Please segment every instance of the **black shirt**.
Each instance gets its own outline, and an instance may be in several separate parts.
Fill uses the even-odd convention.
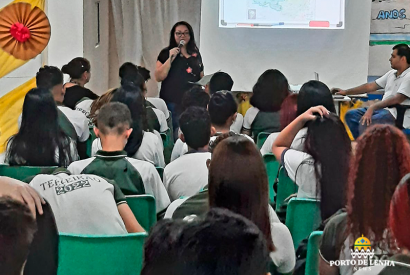
[[[202,59],[199,51],[192,53],[189,58],[185,58],[184,56],[178,55],[172,63],[168,75],[162,82],[160,93],[160,98],[164,99],[164,101],[173,103],[180,104],[182,100],[183,94],[193,86],[188,82],[196,82],[200,80],[200,75],[204,68],[202,63]],[[169,48],[167,47],[161,51],[159,55],[157,60],[163,64],[168,60],[169,56]]]
[[[98,95],[95,94],[90,90],[86,88],[82,87],[78,85],[74,85],[74,86],[67,88],[66,87],[66,92],[64,98],[63,104],[68,107],[74,110],[76,105],[79,101],[85,97],[90,99],[93,100],[98,98]]]

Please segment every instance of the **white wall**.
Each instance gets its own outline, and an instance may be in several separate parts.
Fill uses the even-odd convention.
[[[380,76],[384,75],[387,71],[391,70],[389,59],[391,55],[392,51],[392,49],[394,45],[378,45],[374,46],[369,46],[369,62],[368,75],[371,76]]]
[[[346,0],[346,25],[344,30],[307,30],[285,29],[227,29],[218,27],[218,0],[204,0],[202,4],[201,37],[201,46],[200,50],[203,58],[206,74],[212,73],[220,69],[231,74],[235,83],[234,90],[250,90],[258,78],[266,69],[273,68],[281,70],[287,77],[290,84],[302,84],[307,81],[314,78],[314,72],[318,72],[321,80],[330,86],[346,88],[361,84],[367,80],[368,68],[371,1]]]
[[[46,4],[46,10],[51,26],[51,36],[50,41],[45,51],[40,55],[4,77],[0,79],[0,97],[34,77],[40,66],[44,63],[56,66],[60,68],[65,64],[75,57],[83,55],[83,0],[49,0]],[[12,1],[9,0],[0,0],[0,7],[4,7]]]

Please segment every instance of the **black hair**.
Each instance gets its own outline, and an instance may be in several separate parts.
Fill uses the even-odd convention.
[[[151,77],[150,75],[150,71],[146,68],[144,67],[138,66],[138,71],[144,79],[144,81],[148,81]]]
[[[52,66],[45,66],[40,68],[36,75],[36,84],[38,88],[42,88],[50,90],[55,86],[61,84],[63,84],[63,74],[60,70],[59,68]]]
[[[110,102],[102,107],[99,112],[97,118],[98,125],[97,127],[101,132],[102,134],[106,135],[113,132],[118,135],[122,135],[127,128],[131,127],[132,123],[131,113],[126,104],[118,102]]]
[[[210,94],[213,95],[215,92],[224,90],[231,91],[234,83],[230,75],[224,72],[217,72],[212,76],[210,80],[209,85]]]
[[[407,63],[410,64],[410,49],[409,45],[405,44],[398,44],[393,47],[393,50],[397,50],[397,54],[401,57],[406,57]]]
[[[192,26],[188,23],[184,21],[180,21],[180,22],[175,23],[170,32],[170,37],[169,44],[168,48],[171,49],[177,47],[178,47],[178,45],[175,39],[175,32],[177,27],[182,25],[186,26],[189,32],[190,38],[189,42],[186,45],[186,47],[188,54],[192,55],[194,53],[199,51],[197,46],[195,40],[194,34]]]
[[[211,124],[209,114],[207,110],[203,108],[197,107],[190,107],[181,114],[179,121],[180,127],[186,142],[188,146],[196,150],[205,146],[209,143],[210,138],[211,134]]]
[[[318,194],[320,194],[320,202],[322,220],[326,220],[340,209],[344,208],[346,204],[346,194],[349,172],[349,167],[351,152],[351,141],[340,118],[335,114],[331,113],[328,117],[319,117],[315,120],[309,123],[305,143],[305,152],[312,156],[314,161],[314,165],[316,180],[316,189]]]
[[[208,109],[210,116],[212,124],[218,126],[224,126],[226,123],[229,117],[233,116],[237,111],[237,105],[235,100],[230,92],[224,91],[219,91],[212,95],[208,105]]]
[[[126,62],[120,67],[119,72],[119,76],[121,79],[121,85],[126,85],[131,83],[132,84],[142,89],[143,91],[143,86],[145,82],[145,81],[144,77],[140,74],[138,67],[134,64],[130,62]]]
[[[140,147],[142,142],[143,136],[144,135],[143,130],[152,131],[149,127],[147,121],[147,117],[145,105],[145,99],[142,93],[140,88],[136,86],[131,83],[126,84],[121,86],[114,94],[111,102],[119,102],[123,103],[127,106],[131,113],[132,123],[131,127],[133,130],[124,149],[129,157],[133,157]],[[98,119],[97,124],[98,126]]]
[[[63,66],[61,71],[65,74],[69,75],[71,79],[80,79],[82,76],[84,72],[90,72],[91,67],[90,66],[90,62],[86,59],[82,57],[77,57],[72,60],[67,64]]]
[[[160,275],[164,273],[186,275],[202,275],[206,274],[221,275],[263,275],[267,273],[270,259],[265,239],[256,225],[242,216],[225,209],[214,208],[207,213],[204,219],[198,219],[188,223],[180,221],[166,221],[158,223],[153,230],[145,245],[144,263],[141,275]]]
[[[72,149],[70,145],[72,142],[68,135],[61,129],[58,120],[58,110],[51,93],[48,89],[33,88],[26,94],[23,106],[21,127],[18,133],[10,138],[7,146],[6,161],[11,165],[40,166],[56,166],[67,167],[74,159],[71,157],[77,153],[71,151]],[[55,158],[58,151],[58,159]]]
[[[253,94],[250,100],[250,104],[258,109],[263,112],[276,112],[280,110],[282,102],[290,93],[289,89],[289,85],[287,79],[279,70],[271,69],[264,72],[258,79],[256,83],[253,88]]]
[[[37,225],[33,216],[28,207],[24,204],[8,197],[0,197],[0,269],[2,274],[15,275],[20,275],[24,264],[28,256],[30,247],[37,229]]]
[[[183,96],[181,106],[182,112],[186,110],[187,108],[192,107],[194,106],[203,108],[207,108],[210,98],[208,94],[203,90],[201,86],[193,86],[190,90],[186,91]]]
[[[325,107],[329,112],[336,113],[335,107],[332,94],[329,88],[323,83],[315,80],[312,80],[305,83],[301,88],[298,95],[297,102],[297,116],[301,115],[312,107],[321,105]]]

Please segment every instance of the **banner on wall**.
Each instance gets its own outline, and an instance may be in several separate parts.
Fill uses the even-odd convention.
[[[372,7],[371,24],[370,35],[370,45],[389,45],[401,43],[410,44],[410,0],[372,0]]]

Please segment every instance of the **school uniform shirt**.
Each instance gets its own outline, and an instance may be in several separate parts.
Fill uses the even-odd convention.
[[[404,95],[408,98],[399,105],[410,105],[410,67],[404,71],[401,75],[397,77],[397,71],[393,69],[388,72],[384,75],[375,81],[377,85],[385,89],[384,95],[382,100],[385,100],[399,93]],[[404,117],[403,126],[405,128],[410,128],[410,110],[406,110]],[[396,108],[387,108],[394,117],[397,118],[397,112]]]
[[[126,151],[107,152],[105,151],[98,151],[94,157],[74,162],[67,169],[73,174],[95,174],[115,181],[125,195],[133,195],[148,194],[153,195],[156,201],[156,210],[159,212],[166,208],[170,203],[170,199],[158,173],[152,163],[127,157]]]
[[[235,120],[231,126],[230,129],[231,131],[240,134],[243,126],[244,118],[242,114],[238,113],[237,112],[237,116]]]
[[[304,152],[292,149],[288,149],[282,152],[282,160],[281,162],[286,171],[288,175],[299,187],[297,197],[304,198],[320,199],[320,194],[316,194],[316,179],[314,167],[314,161],[311,155]]]
[[[246,113],[244,118],[243,127],[246,130],[251,131],[252,135],[255,141],[260,132],[269,132],[271,133],[280,131],[280,115],[279,111],[277,112],[261,112],[257,107],[251,107]]]
[[[89,127],[88,125],[89,121],[87,117],[82,113],[78,111],[70,109],[69,107],[62,106],[58,106],[58,108],[68,119],[74,127],[78,137],[79,142],[83,142],[87,140],[90,134],[89,131]]]
[[[188,152],[188,145],[185,143],[180,139],[179,139],[175,142],[171,155],[171,162],[175,160]],[[216,135],[211,137],[210,140],[209,144],[211,144],[218,136],[218,132]],[[241,133],[241,136],[243,136],[247,138],[251,141],[254,142],[252,138],[251,138],[247,135],[242,135]]]
[[[40,195],[46,199],[51,206],[54,214],[59,232],[78,234],[108,235],[125,234],[127,233],[124,223],[118,211],[118,205],[126,203],[125,197],[117,185],[113,182],[95,175],[70,175],[66,170],[52,175],[38,175],[34,177],[30,184]]]
[[[289,230],[285,225],[281,223],[277,215],[271,206],[269,206],[269,219],[271,228],[272,240],[275,247],[275,251],[271,252],[270,256],[279,273],[289,273],[294,269],[296,260],[292,237]],[[171,203],[166,212],[164,218],[179,219],[188,219],[205,214],[208,210],[208,190],[206,189],[197,194],[188,198],[177,199]]]
[[[163,112],[165,116],[166,119],[170,118],[169,117],[169,111],[166,104],[164,100],[160,98],[151,97],[147,97],[146,100],[150,102],[155,108]]]
[[[398,275],[409,275],[410,273],[410,255],[398,254],[389,259],[393,264],[394,262],[394,266],[391,266],[379,265],[371,267],[371,269],[362,269],[354,273],[356,275],[393,275],[391,274]]]
[[[141,160],[150,162],[157,167],[165,167],[165,164],[163,152],[161,149],[162,141],[153,133],[144,131],[144,133],[140,148],[138,150],[133,157],[133,158]],[[98,150],[102,150],[102,146],[100,138],[98,138],[93,141],[92,145],[92,149],[91,156],[95,156]]]
[[[351,249],[353,249],[354,243],[356,240],[351,236],[346,236],[347,222],[347,213],[342,213],[332,217],[326,225],[322,237],[319,252],[322,259],[329,264],[330,261],[343,260],[352,260]],[[371,236],[366,236],[370,241],[374,250],[374,255],[373,260],[386,260],[398,252],[399,251],[393,251],[385,245],[390,242],[394,243],[394,240],[392,240],[385,234],[386,237],[384,241],[377,243],[373,241]],[[349,275],[356,274],[353,265],[345,266],[347,265],[343,265],[338,267],[341,275]],[[389,273],[393,275],[397,273]],[[356,267],[360,267],[357,264]]]
[[[75,110],[80,112],[85,115],[88,120],[88,126],[91,127],[93,126],[92,120],[88,117],[90,117],[91,106],[94,101],[95,100],[87,99],[82,101],[81,101],[75,106]]]
[[[300,129],[299,131],[292,142],[290,148],[295,150],[302,151],[304,150],[304,144],[307,133],[307,127]],[[269,153],[272,153],[272,147],[274,142],[279,135],[281,133],[279,132],[275,133],[273,133],[268,136],[260,150],[262,156]]]
[[[181,197],[187,197],[195,195],[203,189],[208,183],[208,169],[206,165],[206,161],[211,158],[211,153],[207,152],[196,152],[192,153],[188,153],[180,157],[166,166],[164,170],[163,178],[165,187],[168,192],[171,202]]]

